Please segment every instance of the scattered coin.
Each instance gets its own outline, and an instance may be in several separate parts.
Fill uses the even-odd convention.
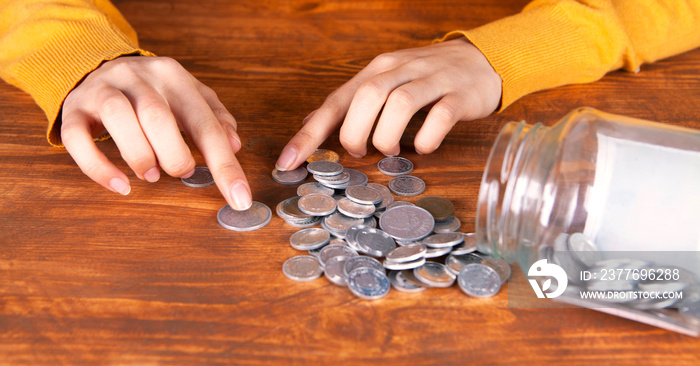
[[[375,268],[370,268],[365,267],[361,268],[357,268],[350,273],[347,279],[347,285],[353,294],[361,298],[369,300],[373,300],[381,298],[387,295],[391,286],[388,278],[383,272]]]
[[[382,193],[378,190],[368,186],[363,186],[360,185],[356,186],[351,186],[346,189],[345,193],[346,197],[352,201],[360,204],[369,205],[373,205],[377,204],[381,202],[383,198]]]
[[[223,206],[218,212],[217,219],[220,225],[227,229],[237,231],[249,231],[256,230],[263,227],[269,223],[272,215],[269,207],[259,202],[253,201],[252,205],[249,209],[242,211],[238,211],[234,210],[228,205]]]
[[[399,206],[387,210],[381,217],[379,224],[381,229],[386,232],[395,239],[405,241],[416,241],[424,238],[432,232],[434,225],[434,220],[431,214],[424,209],[414,206]]]
[[[337,256],[341,256],[352,257],[360,255],[356,251],[349,247],[345,245],[339,244],[329,244],[323,248],[319,254],[319,260],[322,266],[325,266],[325,263],[331,258]]]
[[[485,257],[483,263],[487,265],[495,270],[499,276],[501,280],[501,285],[508,281],[511,275],[511,269],[509,265],[505,260],[488,257]]]
[[[454,213],[455,209],[454,204],[450,200],[443,197],[435,196],[427,196],[419,199],[416,203],[417,206],[425,209],[431,213],[436,221],[446,220],[452,217]]]
[[[356,218],[364,218],[369,217],[373,215],[376,209],[374,205],[370,204],[362,204],[355,202],[351,200],[347,197],[344,197],[337,201],[337,207],[338,211],[345,215],[349,217]]]
[[[382,173],[386,175],[393,176],[398,176],[408,174],[413,171],[413,163],[407,159],[400,157],[388,157],[381,159],[378,163],[378,170]]]
[[[302,182],[306,179],[308,175],[308,171],[304,167],[300,167],[290,171],[281,171],[275,168],[272,172],[272,179],[281,184],[290,185],[298,184]]]
[[[325,149],[317,149],[312,155],[307,158],[307,162],[310,163],[317,161],[324,161],[339,162],[339,155],[335,152],[331,150]]]
[[[362,251],[370,255],[377,257],[385,257],[390,252],[396,248],[396,245],[393,239],[385,232],[374,228],[363,228],[354,236],[354,240]]]
[[[366,185],[368,182],[368,177],[363,173],[357,170],[353,169],[344,169],[344,171],[348,173],[350,177],[347,182],[343,183],[333,184],[324,184],[322,181],[321,183],[331,188],[343,190],[350,186],[361,185]]]
[[[306,168],[309,173],[319,176],[332,176],[340,174],[343,172],[343,166],[337,162],[325,161],[313,161],[315,162],[308,163]]]
[[[344,267],[344,273],[346,277],[349,277],[349,274],[354,270],[358,268],[365,268],[365,267],[378,269],[384,273],[386,272],[384,268],[380,262],[374,258],[366,256],[355,256],[347,260]]]
[[[491,297],[499,292],[501,285],[501,280],[497,272],[492,268],[484,264],[476,263],[466,265],[462,268],[458,276],[458,284],[461,290],[468,295],[474,297]]]
[[[405,262],[397,262],[386,259],[382,262],[383,266],[387,269],[392,270],[403,270],[414,269],[422,266],[426,263],[426,259],[423,257],[411,261]]]
[[[414,196],[422,194],[425,190],[426,186],[424,181],[418,177],[407,175],[402,175],[394,178],[390,180],[388,187],[394,194],[402,196]]]
[[[344,268],[345,264],[350,257],[341,255],[339,256],[335,256],[330,258],[324,262],[324,273],[326,277],[333,283],[339,286],[347,286],[346,278],[344,274]]]
[[[388,206],[394,202],[395,200],[390,190],[385,185],[377,183],[372,182],[367,184],[367,186],[373,188],[377,190],[381,193],[382,197],[381,202],[377,206],[376,210],[379,211],[385,210]]]
[[[306,214],[316,216],[326,216],[332,214],[336,209],[336,202],[333,197],[323,194],[314,193],[302,196],[299,198],[298,203],[299,210]]]
[[[314,179],[319,183],[331,189],[330,187],[339,185],[346,184],[350,181],[351,176],[349,172],[344,171],[336,175],[328,176],[313,175]]]
[[[452,253],[445,259],[445,264],[447,267],[453,274],[458,275],[462,268],[469,264],[476,263],[484,263],[485,257],[481,255],[474,253],[458,254]]]
[[[433,234],[423,239],[422,243],[428,247],[432,248],[436,248],[453,247],[463,242],[464,240],[464,235],[461,233],[441,233]]]
[[[391,271],[388,276],[391,283],[393,287],[399,291],[409,293],[415,293],[424,291],[428,288],[418,283],[410,280],[405,275],[413,271]]]
[[[185,178],[181,178],[182,183],[190,187],[199,188],[206,187],[215,183],[212,175],[208,167],[195,167],[195,172],[191,177]]]
[[[406,201],[395,201],[388,205],[387,206],[387,210],[393,208],[401,206],[416,206],[416,205],[410,202]]]
[[[339,238],[345,238],[346,230],[350,227],[354,225],[364,224],[365,223],[364,219],[351,218],[339,212],[337,212],[323,218],[321,222],[323,227],[327,230],[333,235]]]
[[[451,252],[452,248],[453,247],[446,247],[442,248],[428,248],[425,255],[425,258],[435,258],[440,257],[447,254]]]
[[[424,258],[427,249],[424,244],[418,243],[413,243],[404,246],[400,246],[391,251],[392,252],[387,253],[386,258],[391,261],[400,263],[403,262],[408,262],[422,258]]]
[[[306,251],[315,249],[325,246],[330,240],[330,233],[324,229],[316,228],[310,228],[298,231],[290,237],[290,243],[293,248],[299,250],[306,250]]]
[[[320,277],[323,271],[317,258],[307,255],[299,255],[301,256],[296,256],[289,259],[283,264],[283,274],[291,280],[302,282],[312,281]]]
[[[455,232],[459,230],[461,226],[461,223],[459,219],[453,216],[449,218],[441,221],[436,221],[435,224],[434,232],[438,233],[449,232]]]
[[[463,234],[464,240],[463,242],[457,245],[452,248],[452,253],[456,255],[465,254],[475,252],[478,248],[478,244],[476,238],[476,233],[467,233]]]
[[[456,276],[447,269],[445,265],[435,262],[427,262],[420,267],[414,269],[413,273],[418,280],[427,285],[433,287],[449,287],[455,282]]]
[[[297,195],[302,196],[313,193],[320,194],[324,194],[329,196],[333,196],[334,190],[330,188],[326,187],[321,184],[317,182],[311,182],[300,185],[297,189]]]

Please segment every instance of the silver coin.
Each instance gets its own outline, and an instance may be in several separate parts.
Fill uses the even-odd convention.
[[[458,284],[461,290],[471,297],[491,297],[495,295],[499,292],[501,285],[501,280],[497,272],[492,268],[484,264],[474,263],[464,266],[458,276]]]
[[[379,261],[374,258],[366,256],[355,256],[347,260],[344,267],[344,272],[346,277],[349,277],[349,274],[354,270],[358,268],[363,268],[365,267],[378,269],[384,273],[386,273],[385,269]]]
[[[443,197],[437,196],[426,196],[419,199],[416,203],[417,206],[425,209],[431,213],[436,221],[446,220],[453,216],[455,209],[454,204],[448,199]]]
[[[586,267],[590,267],[602,259],[602,255],[593,241],[585,235],[581,233],[574,233],[569,236],[567,240],[567,246],[573,258]]]
[[[464,238],[463,242],[457,245],[452,248],[452,253],[456,255],[465,254],[475,252],[478,248],[478,246],[475,233],[463,233]]]
[[[214,179],[208,167],[195,167],[195,172],[191,177],[185,178],[181,178],[182,183],[189,187],[200,188],[209,186],[215,183]]]
[[[372,204],[361,204],[353,201],[346,197],[344,197],[337,201],[337,208],[339,212],[349,217],[356,218],[364,218],[372,216],[374,214],[376,207]]]
[[[422,258],[424,258],[427,251],[427,248],[421,243],[413,243],[404,246],[400,246],[396,248],[390,252],[386,254],[386,259],[391,261],[400,263],[403,262],[408,262]]]
[[[573,258],[568,248],[568,244],[567,243],[569,235],[565,233],[560,233],[554,240],[553,262],[563,268],[572,283],[578,283],[579,281],[577,274],[584,268]]]
[[[380,172],[386,175],[392,176],[396,176],[408,174],[413,171],[413,164],[410,160],[400,157],[387,157],[380,160],[377,165]]]
[[[386,259],[381,263],[386,269],[395,270],[405,270],[414,269],[422,266],[426,263],[426,259],[424,258],[419,258],[412,261],[404,262],[397,262]]]
[[[445,264],[447,267],[453,274],[458,275],[462,268],[469,264],[476,263],[482,264],[486,258],[476,253],[458,254],[451,253],[445,260]]]
[[[306,214],[301,211],[298,206],[299,196],[295,196],[285,200],[279,203],[276,211],[279,217],[280,217],[286,221],[288,220],[305,222],[316,218],[311,215]]]
[[[437,221],[435,223],[434,232],[438,233],[451,232],[455,232],[459,230],[461,226],[461,223],[459,219],[453,216],[445,220]]]
[[[350,273],[347,279],[347,284],[352,293],[358,297],[369,300],[373,300],[381,298],[388,294],[391,286],[388,278],[383,272],[375,268],[370,268],[365,267],[361,268],[357,268]]]
[[[355,235],[354,239],[356,242],[358,247],[362,249],[363,252],[376,257],[384,257],[396,247],[395,241],[385,232],[374,228],[366,228],[361,230]]]
[[[425,190],[426,186],[424,181],[418,177],[407,175],[399,176],[392,179],[389,183],[388,187],[394,194],[402,196],[416,196],[422,194]]]
[[[498,274],[501,279],[501,285],[508,281],[511,275],[511,269],[509,265],[505,260],[488,257],[485,257],[483,263],[494,269]]]
[[[360,255],[356,251],[346,245],[338,244],[329,244],[324,247],[319,254],[319,260],[322,266],[325,266],[325,263],[331,258],[337,256],[341,256],[352,257]]]
[[[315,219],[307,221],[301,221],[285,220],[285,224],[286,223],[291,226],[297,228],[309,228],[318,225],[321,221],[321,217],[316,217]]]
[[[347,286],[346,278],[344,274],[344,266],[346,262],[350,258],[350,256],[335,256],[330,258],[324,262],[324,273],[327,279],[333,283],[339,286]]]
[[[272,216],[271,211],[268,206],[253,200],[252,205],[249,209],[242,211],[238,211],[234,210],[228,205],[223,206],[218,212],[217,219],[220,225],[227,229],[235,231],[249,231],[256,230],[263,227],[269,223]]]
[[[448,270],[446,266],[440,263],[434,262],[426,262],[425,264],[414,269],[413,272],[416,278],[422,282],[432,287],[449,287],[455,282],[456,276]]]
[[[297,189],[297,195],[302,196],[314,193],[315,194],[322,194],[330,196],[333,196],[334,190],[330,188],[326,187],[321,184],[317,182],[311,182],[300,185]]]
[[[366,229],[369,229],[370,227],[366,225],[362,224],[356,224],[346,229],[345,238],[345,239],[349,246],[356,249],[356,250],[360,250],[357,244],[356,237],[359,232]]]
[[[343,172],[343,166],[337,162],[327,161],[313,161],[315,162],[308,163],[306,168],[309,173],[320,176],[330,176],[337,175]]]
[[[298,231],[290,237],[290,243],[293,248],[299,250],[304,250],[306,251],[322,247],[330,241],[330,233],[324,229],[316,228],[310,228]]]
[[[381,193],[382,197],[381,202],[377,206],[377,210],[380,211],[386,209],[389,205],[393,203],[395,199],[394,198],[390,190],[384,185],[377,183],[367,183],[367,186],[373,188],[377,190]]]
[[[336,238],[332,238],[329,243],[330,244],[336,244],[347,245],[346,241],[342,239]]]
[[[435,258],[440,257],[447,254],[451,252],[452,248],[453,247],[447,247],[443,248],[428,248],[425,255],[425,258]]]
[[[700,325],[700,302],[696,302],[692,303],[684,303],[679,307],[678,312],[683,318],[688,320],[688,321],[697,325]]]
[[[398,240],[407,241],[416,241],[425,238],[432,232],[434,225],[434,220],[431,214],[427,210],[414,206],[399,206],[387,210],[382,216],[379,223],[380,228],[394,238]]]
[[[335,186],[348,183],[351,177],[350,173],[344,171],[336,175],[328,176],[313,175],[313,178],[319,183],[327,187]]]
[[[306,255],[299,255],[301,256],[296,256],[289,259],[283,264],[283,274],[290,279],[295,281],[304,282],[314,280],[320,277],[323,272],[323,270],[320,265],[318,259],[312,256]]]
[[[326,245],[324,245],[314,249],[308,250],[308,254],[315,257],[316,258],[320,258],[320,253]]]
[[[461,233],[436,233],[438,234],[433,234],[423,239],[422,243],[428,247],[433,248],[438,248],[453,247],[458,244],[462,243],[464,240],[464,235]]]
[[[368,218],[364,218],[363,224],[369,226],[373,228],[376,228],[377,226],[377,220],[373,217],[366,217]]]
[[[400,201],[395,201],[390,204],[387,206],[387,210],[390,209],[401,206],[416,206],[416,205],[412,203],[407,201],[403,201],[399,200]]]
[[[389,280],[394,288],[399,291],[409,293],[416,293],[424,291],[428,288],[424,286],[411,281],[406,278],[405,274],[412,271],[391,271],[388,275]]]
[[[281,184],[290,185],[298,184],[302,182],[306,179],[308,175],[308,171],[303,167],[297,167],[299,168],[289,171],[282,171],[275,169],[272,172],[272,179]]]
[[[353,225],[364,224],[365,220],[361,219],[353,218],[347,216],[341,213],[337,212],[323,218],[322,222],[322,226],[332,233],[335,237],[345,238],[346,230]]]
[[[350,179],[345,183],[333,184],[323,184],[331,188],[338,189],[345,189],[350,186],[361,185],[365,185],[369,182],[367,176],[363,173],[357,170],[353,169],[345,168],[345,172],[346,172],[350,175]]]
[[[298,206],[301,211],[306,214],[316,216],[326,216],[332,214],[336,209],[336,202],[334,198],[327,195],[315,193],[301,196],[298,201]]]
[[[377,204],[381,202],[383,198],[382,193],[378,190],[368,186],[363,186],[351,186],[346,189],[345,192],[346,197],[354,202],[361,204],[369,205],[373,205]]]

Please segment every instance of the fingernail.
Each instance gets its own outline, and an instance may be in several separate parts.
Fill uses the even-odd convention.
[[[130,193],[131,188],[129,184],[125,181],[119,178],[114,178],[110,180],[109,184],[112,189],[118,193],[119,193],[126,196]]]
[[[252,199],[250,191],[245,183],[240,180],[236,180],[232,185],[230,190],[231,194],[231,198],[233,202],[233,206],[232,208],[239,211],[246,210],[252,206]]]
[[[195,172],[195,171],[194,167],[191,171],[186,174],[180,177],[183,178],[188,178],[193,176]]]
[[[157,167],[153,167],[144,174],[144,176],[145,180],[152,183],[158,181],[160,177],[159,169]]]
[[[242,143],[239,136],[238,135],[236,130],[232,125],[228,125],[226,128],[228,135],[232,137],[238,143],[238,147],[233,146],[234,150],[238,151],[242,147]]]
[[[352,157],[360,159],[358,158],[362,158],[362,155],[357,154],[349,152],[348,152]]]
[[[283,171],[288,170],[297,158],[297,153],[296,149],[292,146],[288,146],[288,147],[284,149],[275,165],[276,169]]]

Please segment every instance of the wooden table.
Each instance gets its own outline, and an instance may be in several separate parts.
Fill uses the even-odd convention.
[[[456,287],[409,294],[393,291],[381,301],[363,301],[323,278],[309,283],[292,282],[282,275],[282,262],[299,253],[288,245],[289,236],[296,231],[275,215],[264,229],[246,233],[227,231],[217,224],[216,211],[226,203],[214,186],[196,190],[167,175],[153,185],[134,178],[111,141],[100,144],[101,150],[132,178],[132,193],[125,197],[106,191],[83,175],[65,151],[49,147],[45,140],[45,116],[26,94],[4,83],[0,88],[0,364],[219,364],[428,364],[543,363],[584,364],[699,364],[700,340],[586,309],[509,309],[507,287],[490,299],[470,299]],[[138,32],[143,48],[178,59],[195,76],[213,88],[239,121],[244,147],[238,156],[251,182],[255,199],[271,207],[294,194],[296,187],[276,184],[269,176],[280,150],[301,124],[302,119],[330,93],[381,52],[424,45],[450,29],[474,27],[519,11],[528,1],[447,1],[244,1],[128,0],[115,3]],[[554,122],[570,110],[585,104],[605,111],[700,129],[700,49],[650,65],[637,74],[616,71],[594,84],[565,87],[528,96],[496,116],[458,125],[436,153],[422,157],[411,150],[411,141],[425,113],[418,113],[402,144],[402,155],[415,162],[415,174],[427,181],[427,194],[444,196],[454,201],[464,233],[473,231],[479,181],[491,146],[502,125],[511,120]],[[323,146],[341,153],[341,164],[367,172],[371,181],[387,184],[390,178],[377,172],[376,163],[382,156],[374,149],[363,159],[353,159],[341,148],[336,134]]]

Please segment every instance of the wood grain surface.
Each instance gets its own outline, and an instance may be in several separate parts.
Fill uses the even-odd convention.
[[[289,247],[289,236],[296,231],[275,215],[264,229],[238,234],[218,225],[215,212],[226,203],[214,186],[200,189],[186,187],[177,179],[166,176],[153,185],[139,180],[128,170],[112,140],[98,145],[132,180],[132,193],[125,197],[109,192],[84,176],[64,150],[47,146],[45,117],[29,96],[3,82],[0,91],[0,364],[380,364],[384,365],[443,364],[630,364],[699,365],[700,340],[586,309],[509,309],[507,285],[495,298],[471,299],[455,287],[410,294],[393,291],[381,301],[363,301],[323,278],[307,283],[292,282],[282,275],[282,262],[301,253]],[[294,194],[296,187],[276,184],[269,175],[281,149],[300,126],[303,118],[322,103],[325,97],[382,52],[425,45],[449,30],[474,27],[521,11],[527,0],[422,1],[344,0],[331,1],[127,0],[114,2],[137,31],[143,48],[175,59],[216,92],[238,121],[244,147],[238,155],[252,186],[254,199],[271,207]],[[459,123],[436,153],[418,156],[410,144],[426,113],[418,112],[402,141],[402,155],[415,163],[415,174],[427,182],[426,195],[440,195],[453,200],[464,232],[473,232],[479,182],[491,146],[503,123],[514,120],[552,124],[570,110],[585,105],[614,113],[700,129],[700,49],[643,67],[641,73],[614,72],[593,84],[564,87],[527,96],[501,113],[479,121]],[[375,165],[382,156],[374,148],[362,159],[351,158],[340,146],[336,132],[323,146],[339,152],[342,165],[364,171],[372,181],[387,184],[390,178],[379,173]],[[514,281],[524,275],[514,267]]]

